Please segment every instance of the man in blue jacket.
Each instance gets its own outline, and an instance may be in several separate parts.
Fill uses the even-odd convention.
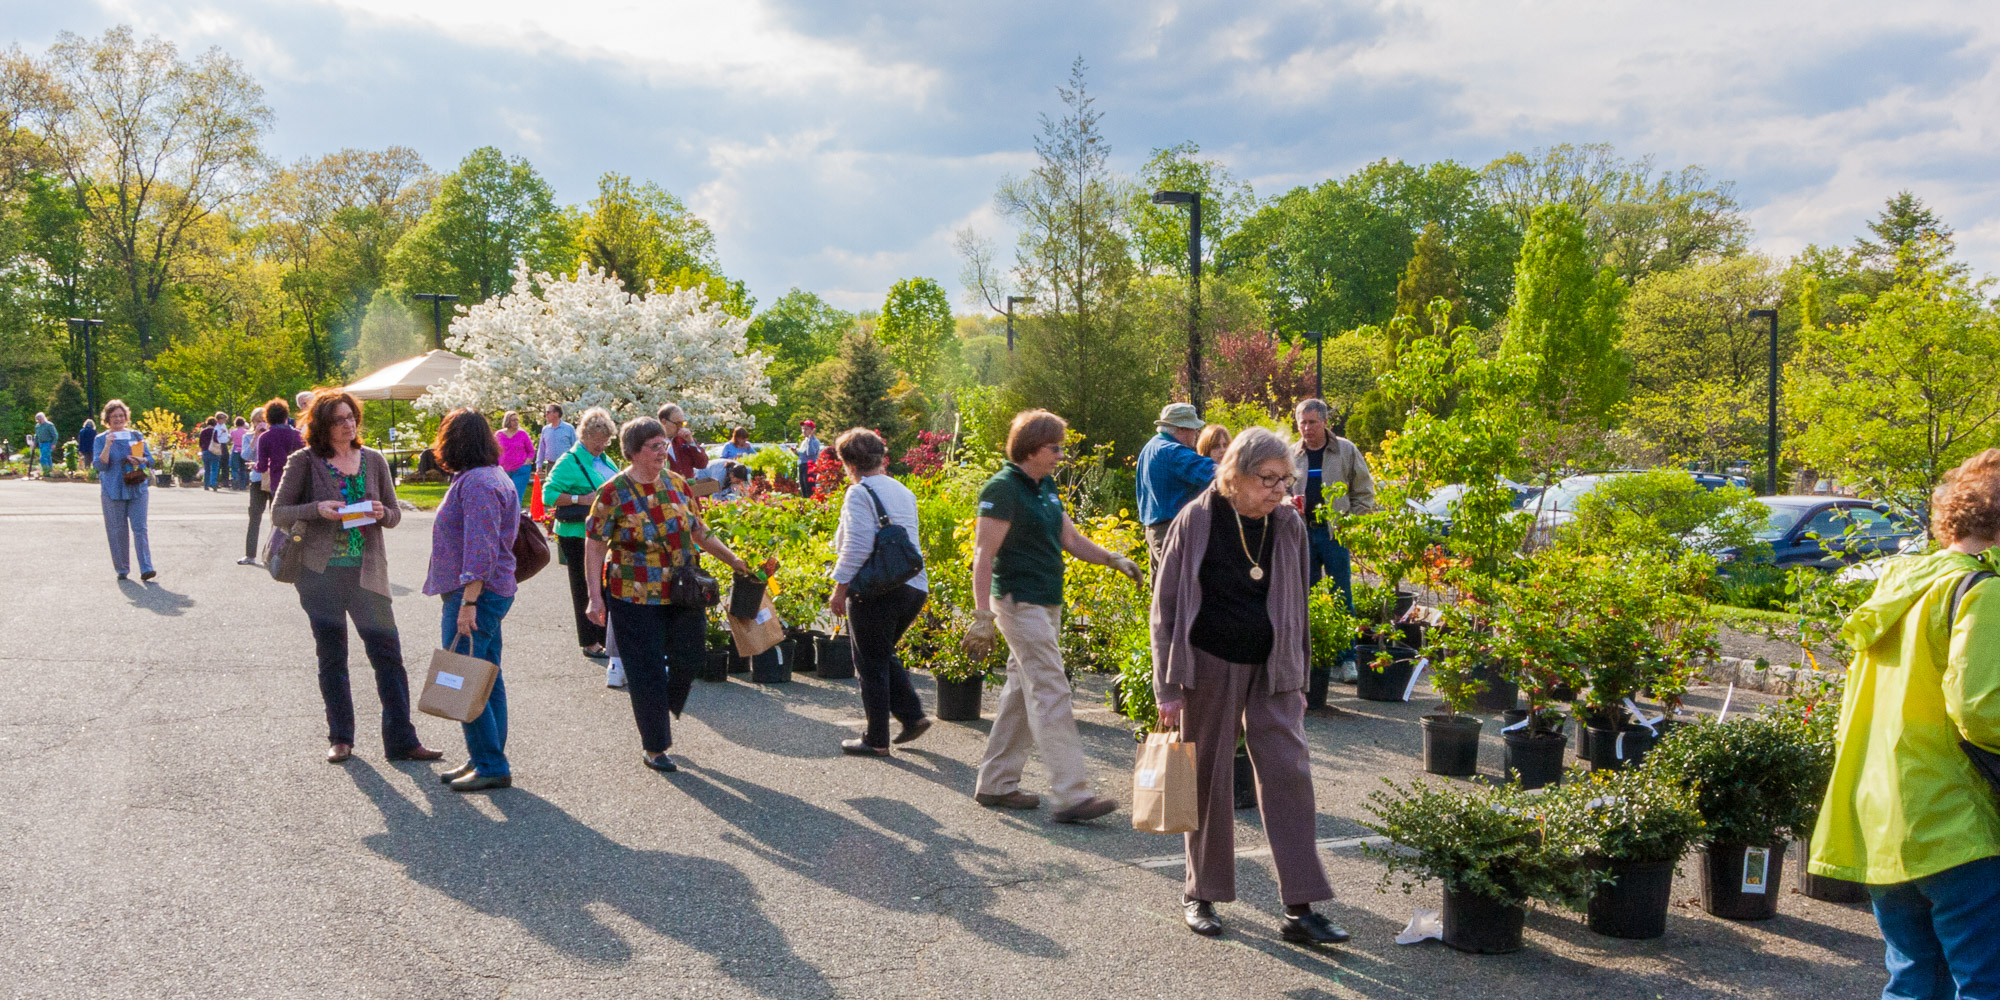
[[[1156,564],[1170,524],[1181,509],[1214,479],[1215,462],[1193,450],[1205,423],[1190,403],[1173,403],[1164,407],[1156,424],[1160,432],[1144,446],[1137,458],[1137,503],[1139,520],[1144,524],[1149,550]]]

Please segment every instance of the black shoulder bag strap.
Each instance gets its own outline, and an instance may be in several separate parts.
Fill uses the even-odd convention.
[[[868,494],[878,515],[878,531],[891,523],[885,508],[875,491],[864,482],[857,482]]]
[[[1996,793],[2000,795],[2000,755],[1986,749],[1968,740],[1961,739],[1958,745]],[[1966,574],[1955,586],[1948,603],[1947,630],[1955,625],[1958,609],[1963,599],[1975,585],[1996,575],[1992,572],[1981,569]]]

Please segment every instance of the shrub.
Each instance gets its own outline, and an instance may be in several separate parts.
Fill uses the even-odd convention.
[[[1825,788],[1830,778],[1833,756],[1831,742],[1815,734],[1803,716],[1777,713],[1725,723],[1709,720],[1677,726],[1645,757],[1643,770],[1696,791],[1709,842],[1758,846],[1775,844],[1788,837],[1809,836]]]
[[[1407,894],[1420,884],[1438,880],[1450,890],[1470,893],[1504,905],[1522,905],[1533,899],[1559,905],[1580,906],[1598,877],[1577,865],[1561,838],[1545,835],[1542,800],[1511,785],[1488,786],[1434,785],[1420,780],[1403,786],[1384,778],[1387,789],[1372,793],[1368,804],[1377,821],[1364,825],[1394,841],[1394,847],[1365,846],[1365,852],[1386,864],[1382,887],[1398,883]]]
[[[1694,790],[1641,769],[1592,771],[1545,794],[1550,831],[1578,854],[1602,859],[1641,862],[1676,862],[1703,836],[1705,825]]]
[[[175,477],[183,483],[190,483],[199,479],[202,474],[202,466],[197,460],[184,458],[176,458],[172,464],[172,471]]]

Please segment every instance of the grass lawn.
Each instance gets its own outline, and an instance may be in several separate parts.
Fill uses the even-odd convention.
[[[1726,624],[1739,625],[1796,625],[1799,619],[1797,614],[1776,611],[1749,609],[1719,604],[1709,604],[1709,610],[1717,620]]]
[[[415,483],[397,486],[396,491],[398,498],[408,501],[423,510],[434,510],[441,502],[448,487],[446,483]]]

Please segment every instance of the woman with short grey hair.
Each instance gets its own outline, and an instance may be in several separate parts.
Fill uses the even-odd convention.
[[[1267,428],[1251,427],[1234,440],[1217,466],[1217,482],[1183,507],[1169,528],[1156,576],[1150,620],[1160,729],[1179,729],[1195,746],[1200,829],[1187,834],[1183,921],[1197,934],[1214,937],[1223,931],[1212,904],[1235,900],[1234,748],[1244,735],[1254,769],[1259,806],[1286,910],[1278,930],[1288,942],[1337,944],[1349,935],[1311,908],[1333,895],[1316,847],[1314,794],[1303,724],[1309,644],[1306,614],[1307,535],[1301,515],[1285,499],[1295,480],[1287,443]]]

